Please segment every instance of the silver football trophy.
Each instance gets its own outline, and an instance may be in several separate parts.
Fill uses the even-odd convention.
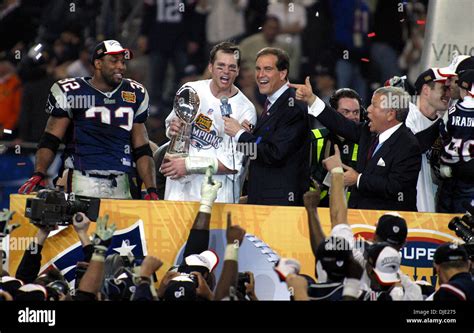
[[[200,100],[198,95],[194,89],[188,86],[184,86],[177,91],[174,101],[173,108],[177,116],[181,119],[183,123],[178,134],[177,134],[172,138],[168,147],[166,155],[169,157],[188,157],[190,140],[192,126],[191,125],[195,118],[198,112],[200,104]]]

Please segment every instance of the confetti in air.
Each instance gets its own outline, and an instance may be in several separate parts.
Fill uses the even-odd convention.
[[[367,58],[361,58],[361,61],[365,62],[369,62],[371,61]]]
[[[371,38],[376,36],[376,33],[374,32],[370,33],[367,35],[370,39]]]
[[[4,129],[3,132],[6,134],[12,134],[12,130],[8,129]]]

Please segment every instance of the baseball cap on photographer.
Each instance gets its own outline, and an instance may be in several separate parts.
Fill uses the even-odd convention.
[[[3,290],[7,292],[13,297],[15,297],[16,293],[19,288],[23,286],[23,282],[20,280],[13,277],[7,276],[5,276],[0,278],[0,290]]]
[[[115,40],[105,40],[97,45],[94,49],[91,59],[92,65],[94,62],[94,60],[99,59],[107,55],[124,54],[126,60],[133,59],[133,54],[130,49],[123,48],[119,42]]]
[[[190,301],[197,299],[196,287],[197,289],[197,282],[193,280],[190,274],[182,274],[171,279],[166,289],[163,300],[166,301]]]
[[[48,294],[46,289],[44,286],[37,284],[25,284],[17,290],[15,301],[46,301],[48,298]]]
[[[186,270],[179,269],[180,273],[185,271],[188,273],[192,272],[193,270],[197,271],[201,273],[207,272],[209,273],[213,271],[217,265],[219,261],[219,257],[214,251],[210,250],[206,250],[199,254],[194,254],[190,255],[185,258],[184,262],[187,267]]]
[[[383,241],[396,246],[400,246],[404,244],[406,240],[408,231],[406,221],[401,215],[396,212],[388,212],[381,216],[378,221],[376,227],[375,234]]]
[[[468,254],[464,246],[453,243],[448,242],[441,245],[436,249],[433,260],[437,264],[441,264],[446,262],[459,261],[468,261]]]
[[[375,243],[369,248],[367,253],[368,257],[367,259],[369,264],[372,265],[375,274],[378,281],[381,285],[391,285],[395,283],[400,281],[399,273],[401,262],[401,258],[399,252],[392,247],[387,243]]]
[[[347,260],[351,257],[352,251],[350,243],[343,238],[335,236],[331,236],[324,240],[318,247],[316,253],[316,258],[330,278],[331,280],[338,281],[343,279],[345,275],[344,272],[346,265]]]

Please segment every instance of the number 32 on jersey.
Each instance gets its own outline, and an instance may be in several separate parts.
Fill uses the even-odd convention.
[[[118,126],[128,131],[132,130],[133,122],[133,117],[134,115],[132,107],[120,107],[113,111],[108,108],[109,107],[101,106],[89,108],[85,113],[85,118],[94,118],[99,117],[100,121],[105,124],[110,125],[113,123],[122,122],[126,123]],[[114,119],[119,120],[114,122]]]

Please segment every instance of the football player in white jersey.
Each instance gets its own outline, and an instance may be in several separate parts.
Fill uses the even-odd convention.
[[[221,112],[222,98],[227,99],[232,111],[230,116],[249,128],[249,124],[256,125],[256,111],[254,106],[233,83],[239,74],[240,58],[240,51],[236,45],[228,42],[217,43],[211,51],[208,68],[211,74],[211,79],[191,82],[184,84],[196,90],[200,100],[200,107],[192,125],[189,150],[189,157],[166,158],[161,166],[161,172],[167,177],[165,193],[165,200],[188,201],[200,201],[200,187],[207,167],[212,166],[216,181],[222,182],[222,187],[219,191],[216,202],[234,203],[238,202],[245,171],[244,155],[237,150],[237,142],[224,133],[224,121]],[[173,110],[166,120],[167,137],[171,138],[178,133],[182,123]]]
[[[435,123],[439,116],[441,114],[447,110],[449,101],[449,89],[445,85],[447,77],[442,75],[438,68],[430,68],[419,75],[415,83],[415,87],[418,95],[417,104],[410,104],[410,109],[406,121],[406,126],[415,134],[426,129]],[[430,149],[422,153],[422,164],[417,183],[417,209],[421,212],[435,212],[435,197],[436,189],[432,179],[431,169],[428,157],[430,153]]]

